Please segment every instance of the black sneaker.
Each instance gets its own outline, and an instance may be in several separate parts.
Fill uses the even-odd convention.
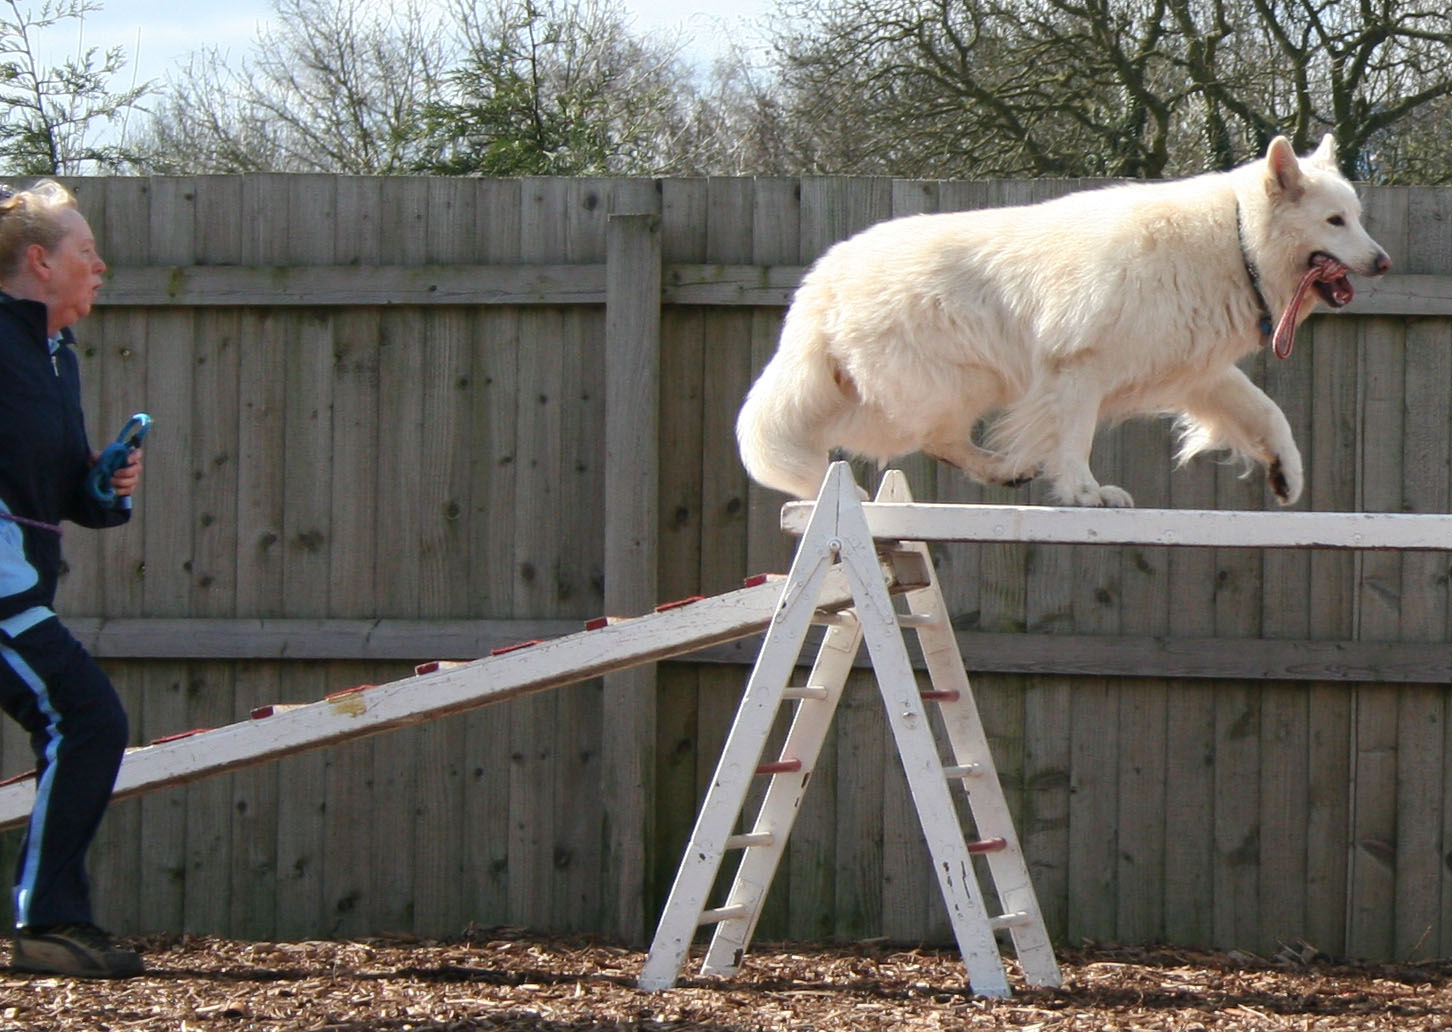
[[[13,943],[12,968],[17,971],[98,978],[120,978],[143,974],[144,966],[139,953],[117,946],[110,934],[91,923],[59,925],[45,928],[28,927],[15,930]]]

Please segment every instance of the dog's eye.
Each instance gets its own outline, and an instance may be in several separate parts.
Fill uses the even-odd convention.
[[[1337,227],[1342,227],[1346,224],[1344,217],[1338,214],[1330,217],[1327,220],[1330,225]]]

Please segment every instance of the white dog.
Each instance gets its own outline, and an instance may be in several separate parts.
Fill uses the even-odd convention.
[[[1056,503],[1125,506],[1133,504],[1124,489],[1098,483],[1087,463],[1096,426],[1138,415],[1171,414],[1181,419],[1181,462],[1203,450],[1224,448],[1267,467],[1271,488],[1283,505],[1295,502],[1303,487],[1302,460],[1282,411],[1233,364],[1269,340],[1277,316],[1276,353],[1285,358],[1296,327],[1320,300],[1339,308],[1353,297],[1345,273],[1380,276],[1392,262],[1361,225],[1357,194],[1337,170],[1334,141],[1328,135],[1313,155],[1300,160],[1285,137],[1272,141],[1264,158],[1232,170],[1177,181],[1110,186],[1028,206],[912,216],[880,223],[829,249],[805,275],[784,321],[778,350],[748,393],[736,426],[745,469],[759,482],[803,498],[816,497],[834,447],[883,461],[922,449],[983,482],[1009,484],[1040,475],[1049,478]],[[974,440],[975,428],[986,418],[985,445]]]

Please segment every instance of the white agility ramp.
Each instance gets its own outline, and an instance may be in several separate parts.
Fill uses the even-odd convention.
[[[782,578],[762,576],[733,592],[665,605],[653,612],[629,619],[592,621],[584,631],[544,641],[523,643],[478,660],[424,665],[416,676],[379,685],[365,685],[334,693],[318,702],[260,707],[251,720],[165,738],[148,746],[127,750],[112,798],[124,798],[292,754],[438,718],[529,693],[557,687],[761,633],[776,612],[782,589]],[[32,776],[21,775],[0,785],[0,830],[26,822],[36,790]],[[827,606],[849,604],[852,595],[843,577],[834,576],[827,585]]]

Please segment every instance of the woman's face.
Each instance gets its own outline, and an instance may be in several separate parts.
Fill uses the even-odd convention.
[[[48,283],[50,297],[46,299],[51,334],[73,324],[88,314],[103,282],[102,276],[107,267],[98,252],[93,234],[86,220],[77,209],[67,208],[58,213],[66,233],[56,246],[45,254],[45,261],[51,272]]]

